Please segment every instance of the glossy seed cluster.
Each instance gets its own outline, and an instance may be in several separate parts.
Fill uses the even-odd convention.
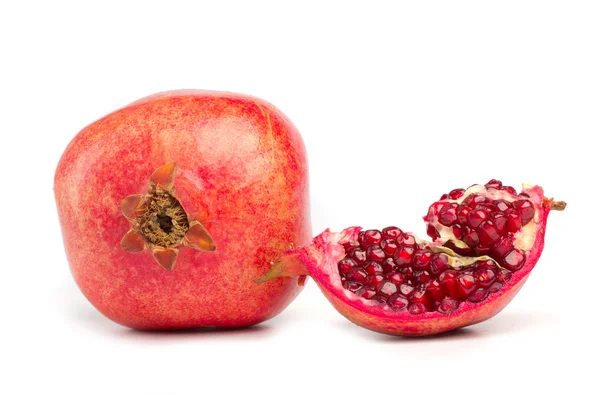
[[[424,243],[418,243],[412,235],[404,233],[398,227],[387,227],[381,231],[377,230],[360,231],[358,240],[344,244],[346,255],[338,264],[343,287],[363,298],[387,304],[395,311],[406,310],[413,314],[436,311],[447,314],[456,310],[465,300],[476,304],[486,299],[490,293],[497,292],[511,277],[511,272],[501,268],[492,260],[484,260],[460,269],[453,269],[448,263],[448,255],[433,251]]]
[[[433,204],[429,211],[440,224],[450,228],[454,237],[466,244],[467,248],[459,247],[450,242],[448,246],[460,254],[468,256],[478,256],[487,255],[492,257],[502,266],[512,271],[519,270],[525,263],[526,253],[514,247],[514,234],[520,230],[534,218],[535,209],[527,194],[517,194],[515,189],[509,186],[503,186],[499,180],[492,180],[484,186],[488,189],[495,189],[507,191],[517,199],[511,202],[503,199],[493,200],[482,194],[469,194],[460,204],[452,201],[463,197],[465,189],[456,189],[442,196],[439,201]],[[432,225],[428,225],[427,234],[435,240],[440,236],[437,230]]]

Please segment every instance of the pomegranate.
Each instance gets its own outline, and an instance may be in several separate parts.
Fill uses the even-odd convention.
[[[83,129],[68,146],[58,165],[55,176],[55,195],[67,257],[75,280],[87,299],[103,314],[120,324],[136,329],[175,329],[205,327],[243,327],[259,323],[280,313],[300,293],[302,278],[285,278],[259,286],[253,280],[269,268],[268,262],[282,254],[291,243],[307,244],[311,236],[308,200],[306,153],[301,137],[290,121],[275,107],[259,99],[235,94],[199,91],[174,91],[147,97],[108,115]]]
[[[261,283],[278,277],[311,275],[327,298],[340,313],[356,324],[381,333],[410,336],[432,335],[484,321],[501,311],[512,299],[523,285],[542,252],[547,217],[551,209],[563,210],[566,204],[544,197],[541,187],[527,187],[519,195],[511,187],[502,187],[500,182],[493,180],[484,186],[477,185],[465,190],[454,190],[432,205],[427,216],[428,232],[436,239],[431,242],[418,239],[415,235],[393,226],[378,230],[363,230],[359,227],[350,227],[338,233],[327,230],[314,238],[312,243],[302,248],[287,250],[265,275],[256,281]],[[498,212],[504,213],[505,221],[501,221]],[[463,212],[465,207],[471,208],[468,213]]]

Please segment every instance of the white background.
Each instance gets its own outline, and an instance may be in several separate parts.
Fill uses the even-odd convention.
[[[452,2],[272,2],[122,2],[3,1],[0,6],[0,154],[2,181],[0,304],[0,394],[54,393],[67,394],[298,393],[518,393],[562,390],[582,394],[598,393],[598,283],[600,262],[597,251],[599,144],[593,138],[600,130],[600,7],[597,2],[556,1]],[[284,314],[246,331],[203,333],[140,333],[123,328],[102,317],[78,291],[68,271],[52,194],[53,171],[64,148],[80,129],[101,116],[148,94],[178,88],[227,90],[259,96],[275,104],[291,118],[302,133],[309,153],[313,231],[350,226],[381,227],[392,224],[425,235],[422,220],[429,203],[450,189],[496,178],[517,186],[522,182],[543,184],[548,194],[569,202],[567,210],[550,217],[546,250],[523,290],[502,313],[488,322],[436,338],[414,339],[387,337],[356,327],[339,315],[324,299],[312,281]]]

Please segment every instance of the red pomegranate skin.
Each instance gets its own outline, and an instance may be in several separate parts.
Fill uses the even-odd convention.
[[[279,314],[302,291],[297,277],[282,278],[261,285],[252,281],[266,272],[271,264],[290,244],[303,245],[311,241],[306,152],[300,135],[288,118],[272,105],[259,99],[238,94],[202,91],[171,91],[144,98],[110,114],[86,127],[72,140],[61,158],[56,171],[54,189],[66,253],[73,276],[84,295],[105,316],[122,325],[136,329],[233,328],[254,325]],[[175,195],[189,216],[201,222],[211,235],[216,245],[216,252],[205,252],[181,246],[174,270],[169,271],[158,265],[148,250],[135,254],[123,250],[119,243],[131,226],[121,212],[121,201],[129,195],[147,193],[149,178],[157,168],[172,162],[178,163],[174,186]]]

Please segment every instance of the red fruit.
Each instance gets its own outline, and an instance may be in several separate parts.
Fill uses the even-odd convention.
[[[464,241],[454,238],[451,229],[435,221],[429,221],[443,235],[433,243],[419,240],[409,233],[404,233],[399,237],[395,260],[396,266],[384,262],[387,281],[380,282],[366,297],[355,289],[346,289],[342,284],[356,280],[342,270],[347,254],[343,245],[365,239],[365,232],[356,227],[350,227],[338,233],[327,230],[313,239],[312,243],[302,248],[287,251],[266,275],[256,281],[263,282],[283,276],[310,275],[336,309],[354,323],[369,329],[387,334],[415,336],[434,334],[481,322],[495,315],[509,303],[522,286],[537,261],[543,247],[546,219],[550,210],[564,208],[564,203],[555,203],[550,199],[544,198],[541,188],[535,187],[526,190],[536,212],[527,237],[532,237],[525,261],[519,268],[512,268],[513,272],[502,268],[497,262],[487,257],[463,257],[442,246],[449,241],[464,245]],[[495,192],[481,197],[471,197],[467,204],[488,205],[472,210],[483,210],[492,219],[496,196],[510,202],[526,198],[512,193],[496,181],[493,188]],[[497,242],[511,240],[511,252],[515,250],[517,245],[524,247],[523,234],[507,234]],[[473,194],[473,186],[461,194],[446,194],[446,200],[455,195],[460,200]],[[487,251],[492,254],[492,250],[476,243],[472,251]],[[431,214],[435,220],[442,211],[432,206]],[[509,262],[514,266],[519,254],[510,255]],[[478,238],[476,230],[469,227],[467,231],[475,234],[472,241]],[[496,239],[495,233],[486,235],[489,240]],[[363,249],[382,244],[373,243],[368,246],[360,245]],[[481,186],[477,193],[484,193],[487,187]]]
[[[69,264],[78,286],[94,306],[109,318],[125,326],[142,329],[173,329],[203,327],[242,327],[256,324],[276,315],[286,307],[301,290],[298,278],[285,278],[261,286],[251,281],[269,269],[269,261],[277,258],[292,242],[299,246],[310,241],[306,156],[301,137],[287,118],[272,105],[257,99],[240,95],[197,91],[165,92],[140,100],[109,115],[83,129],[68,146],[58,165],[55,177],[55,195]]]

